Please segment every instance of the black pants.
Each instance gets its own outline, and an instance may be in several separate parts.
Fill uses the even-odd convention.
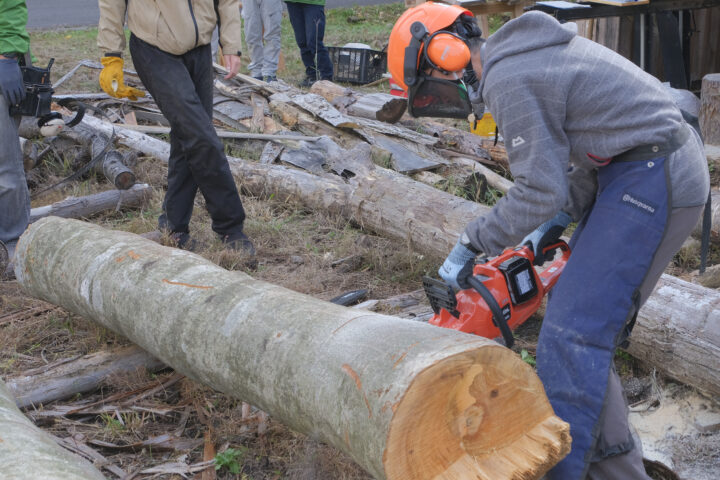
[[[131,34],[129,46],[135,68],[141,80],[170,124],[170,156],[168,164],[168,187],[163,204],[163,212],[159,219],[159,227],[174,232],[188,232],[195,196],[198,189],[202,193],[212,220],[212,230],[221,235],[233,234],[242,231],[245,214],[222,144],[215,132],[212,123],[213,74],[210,45],[198,47],[182,55],[168,54]]]

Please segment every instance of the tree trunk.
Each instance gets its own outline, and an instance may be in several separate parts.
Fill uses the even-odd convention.
[[[15,401],[4,383],[0,380],[0,461],[2,478],[11,479],[42,479],[51,478],[57,480],[104,480],[104,476],[92,465],[83,459],[68,452],[58,445],[44,432],[32,424],[15,405]]]
[[[30,294],[94,320],[129,339],[185,375],[256,406],[297,431],[308,434],[348,453],[371,474],[381,479],[539,478],[570,450],[569,426],[555,417],[537,375],[515,353],[487,339],[366,311],[345,308],[223,269],[194,254],[161,246],[131,233],[109,231],[91,224],[52,217],[33,223],[17,243],[17,279]],[[147,302],[148,291],[159,301]]]
[[[39,374],[27,375],[7,379],[7,386],[15,398],[18,408],[24,408],[33,405],[37,406],[57,400],[65,399],[80,393],[95,390],[102,381],[115,374],[133,372],[138,369],[157,370],[163,368],[164,364],[137,347],[132,346],[115,352],[108,352],[104,351],[88,355],[74,361],[63,364]]]
[[[705,143],[713,145],[720,145],[720,73],[714,73],[703,76],[701,91],[701,103],[699,120]]]
[[[97,213],[111,209],[117,209],[121,207],[135,207],[143,205],[153,192],[148,184],[136,184],[127,190],[112,190],[82,197],[69,197],[63,200],[47,206],[32,208],[30,216],[30,223],[47,216],[57,216],[67,218],[77,218],[88,217]]]
[[[720,396],[720,309],[720,292],[694,284],[663,274],[655,290],[641,310],[631,336],[628,352],[667,375],[704,392],[714,399]]]

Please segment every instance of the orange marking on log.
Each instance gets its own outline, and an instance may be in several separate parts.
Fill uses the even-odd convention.
[[[368,410],[369,412],[369,418],[372,418],[372,411],[367,397],[362,390],[362,382],[359,376],[347,363],[342,366],[343,371],[351,377],[355,382],[357,388],[362,394]]]
[[[177,285],[200,289],[210,289],[215,288],[212,286],[207,286],[195,285],[179,282],[174,282],[167,279],[162,279],[162,282],[167,283],[173,285]]]
[[[408,352],[404,352],[397,360],[393,365],[393,369],[396,368],[399,363],[402,362],[407,355]]]
[[[123,260],[124,262],[125,256],[120,256],[122,257],[119,257],[115,260],[117,263],[121,263]]]
[[[128,252],[128,256],[136,260],[141,258],[141,256],[133,251],[132,250]]]

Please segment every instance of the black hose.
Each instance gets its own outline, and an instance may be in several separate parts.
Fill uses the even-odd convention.
[[[471,275],[467,279],[467,283],[479,293],[489,307],[493,315],[494,322],[501,332],[507,348],[511,348],[514,344],[514,337],[510,328],[506,321],[502,311],[497,301],[483,282]]]

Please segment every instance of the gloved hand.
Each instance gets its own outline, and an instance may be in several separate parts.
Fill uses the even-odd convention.
[[[560,211],[554,218],[544,223],[528,235],[522,240],[521,245],[528,245],[533,251],[535,259],[533,263],[539,266],[553,258],[554,252],[548,252],[547,256],[543,254],[542,249],[556,242],[572,219],[567,213]]]
[[[125,85],[124,81],[123,70],[124,61],[121,57],[115,56],[105,56],[100,60],[104,67],[99,76],[99,83],[102,89],[110,96],[118,98],[128,98],[134,102],[139,97],[145,97],[144,91]]]
[[[475,118],[478,122],[482,118],[485,111],[485,107],[480,90],[480,81],[468,85],[468,95]]]
[[[471,287],[467,282],[467,278],[472,274],[474,264],[474,260],[478,253],[473,251],[462,243],[463,237],[461,237],[451,251],[449,255],[437,272],[443,280],[457,290]]]
[[[0,92],[5,96],[6,100],[10,106],[18,104],[25,96],[25,89],[22,74],[18,63],[15,59],[3,58],[0,61]]]

